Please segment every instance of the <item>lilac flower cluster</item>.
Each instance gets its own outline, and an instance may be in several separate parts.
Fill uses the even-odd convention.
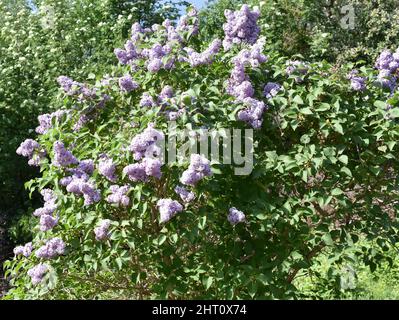
[[[79,99],[81,100],[92,99],[96,97],[96,91],[95,89],[91,89],[86,85],[82,83],[78,82],[77,82],[66,76],[61,76],[57,78],[57,81],[65,93],[70,96],[80,96]]]
[[[168,221],[179,212],[183,211],[183,206],[178,202],[169,198],[167,199],[162,199],[158,200],[157,205],[159,209],[160,215],[160,223],[164,223]]]
[[[28,164],[31,166],[39,166],[42,159],[46,156],[46,152],[43,150],[38,142],[32,139],[26,139],[25,141],[21,143],[19,147],[17,148],[16,153],[23,156],[28,158],[29,159]]]
[[[86,178],[79,178],[76,176],[72,176],[72,179],[66,188],[67,191],[76,194],[74,195],[83,196],[84,198],[84,204],[86,205],[90,205],[94,203],[98,202],[101,200],[101,196],[100,192],[96,189],[93,183],[89,181],[88,182]]]
[[[234,65],[228,84],[227,92],[231,95],[235,97],[239,100],[242,100],[249,97],[253,97],[255,91],[252,85],[248,76],[245,71],[246,66],[257,67],[262,63],[267,62],[267,57],[262,53],[264,45],[263,39],[261,39],[250,49],[245,49],[240,52],[237,56],[232,59]]]
[[[176,60],[176,56],[173,52],[175,48],[181,49],[184,43],[185,36],[187,33],[194,35],[198,33],[198,24],[197,11],[193,9],[186,15],[181,17],[176,27],[172,25],[171,21],[166,20],[160,25],[155,24],[151,28],[143,29],[137,22],[132,26],[131,35],[131,39],[125,43],[124,49],[115,49],[114,52],[120,63],[124,65],[130,65],[134,70],[142,60],[149,72],[155,73],[162,69],[169,70],[173,68]],[[141,49],[143,43],[147,43],[152,42],[151,48],[147,48]],[[153,43],[150,38],[153,33],[156,43]]]
[[[197,183],[205,177],[213,175],[212,174],[210,165],[210,161],[203,156],[199,154],[191,154],[190,164],[187,170],[184,171],[180,179],[180,182],[185,185],[195,186]]]
[[[281,89],[282,91],[282,87],[280,84],[272,82],[269,82],[265,85],[264,90],[264,96],[269,99],[270,99],[276,96]]]
[[[156,146],[156,142],[164,140],[164,135],[162,132],[155,129],[153,124],[149,124],[147,128],[140,134],[139,134],[133,138],[129,147],[129,150],[133,152],[135,160],[139,160],[146,156],[156,156],[160,154],[160,148]]]
[[[376,84],[384,88],[389,88],[393,92],[397,86],[397,82],[399,75],[399,47],[393,55],[392,52],[388,50],[384,50],[377,59],[375,65],[376,69],[379,70],[379,74],[377,78]]]
[[[153,107],[157,104],[156,103],[151,95],[147,92],[144,92],[142,96],[139,104],[141,108],[142,107]]]
[[[119,86],[122,92],[129,92],[139,88],[139,84],[133,80],[131,76],[130,75],[126,75],[122,77],[118,80]]]
[[[26,256],[24,257],[29,257],[31,255],[33,248],[32,243],[30,242],[28,243],[27,243],[23,246],[18,246],[14,248],[13,252],[16,256],[21,255]]]
[[[81,160],[76,168],[68,168],[67,171],[72,174],[71,175],[61,179],[60,181],[60,185],[67,187],[75,178],[84,179],[82,180],[88,181],[90,177],[94,170],[94,162],[91,158],[87,160]]]
[[[189,203],[195,199],[195,194],[192,192],[183,187],[179,186],[178,186],[173,190],[180,196],[181,200],[185,203]]]
[[[174,94],[174,91],[172,87],[168,85],[167,85],[163,87],[159,95],[158,96],[158,103],[164,106],[168,104],[168,100],[173,98]]]
[[[56,257],[56,256],[64,254],[65,250],[65,244],[61,238],[55,237],[57,238],[53,238],[46,241],[45,245],[44,245],[37,250],[35,254],[38,258],[49,259]]]
[[[38,116],[39,126],[35,128],[36,133],[41,134],[46,134],[48,130],[52,128],[52,120],[55,118],[58,122],[62,117],[62,116],[68,113],[68,111],[64,110],[59,110],[52,113],[43,114]]]
[[[48,189],[44,189],[41,191],[41,195],[42,195],[45,202],[43,207],[41,208],[36,209],[33,213],[33,215],[37,217],[48,216],[53,216],[53,214],[57,208],[56,202],[57,198],[55,194],[52,190]]]
[[[34,267],[28,270],[27,274],[31,277],[32,284],[36,285],[42,281],[44,276],[49,269],[48,265],[40,263]]]
[[[248,5],[243,5],[241,9],[238,11],[225,10],[224,14],[227,20],[227,21],[223,26],[223,28],[225,35],[223,42],[224,49],[227,51],[235,44],[239,44],[244,43],[253,44],[257,41],[260,31],[257,21],[261,13],[257,10],[251,11]]]
[[[73,155],[70,151],[65,148],[64,143],[60,141],[55,141],[53,147],[54,157],[53,164],[58,167],[66,167],[72,164],[76,164],[79,162],[78,161]]]
[[[107,202],[112,203],[119,204],[125,207],[129,206],[130,200],[128,196],[126,195],[128,192],[130,187],[127,185],[121,186],[121,187],[117,185],[112,185],[109,190],[113,193],[107,197],[106,200]]]
[[[54,217],[50,215],[41,215],[40,218],[40,230],[44,232],[49,230],[55,227],[58,223],[59,218],[58,217]]]
[[[247,122],[249,124],[255,129],[257,129],[261,128],[263,121],[262,117],[265,110],[266,110],[266,106],[263,101],[248,97],[248,98],[243,99],[242,101],[247,107],[244,109],[239,111],[237,115],[237,118],[241,121]]]
[[[247,49],[242,50],[233,60],[234,65],[228,84],[227,93],[236,98],[236,103],[243,103],[247,106],[245,109],[240,111],[237,115],[239,120],[247,122],[254,128],[260,128],[263,122],[262,118],[263,114],[266,109],[266,106],[263,101],[258,100],[254,98],[255,90],[248,76],[245,71],[246,66],[257,67],[262,63],[267,62],[267,57],[262,53],[264,46],[264,39],[259,39],[249,50]]]
[[[233,207],[229,209],[228,220],[232,225],[234,225],[238,223],[246,221],[245,220],[245,214],[241,211],[238,210],[234,207]]]
[[[123,169],[123,173],[127,175],[130,180],[135,182],[139,181],[146,182],[151,176],[158,179],[162,176],[161,169],[162,164],[160,160],[155,158],[144,158],[141,162],[133,164],[127,166]]]
[[[111,222],[109,219],[103,219],[105,220],[101,220],[99,226],[95,228],[94,229],[95,236],[96,240],[101,241],[107,239],[110,235],[109,229]]]
[[[351,82],[351,88],[355,91],[364,91],[366,88],[366,78],[358,75],[359,74],[358,70],[352,70],[347,77]]]
[[[99,173],[108,179],[109,181],[114,182],[118,179],[115,173],[116,169],[116,165],[112,162],[114,161],[106,155],[102,155],[102,157],[100,157],[98,169]]]
[[[306,76],[309,71],[309,66],[307,63],[296,60],[292,61],[290,60],[286,62],[286,73],[289,75],[296,75],[295,80],[298,84],[304,81],[304,76]]]
[[[217,39],[215,39],[204,52],[199,53],[194,50],[191,48],[185,48],[186,51],[188,55],[188,57],[184,59],[193,67],[196,67],[202,65],[208,65],[212,63],[214,58],[219,52],[222,44],[221,40]]]
[[[136,59],[139,57],[139,53],[138,53],[134,44],[131,40],[128,40],[125,44],[124,49],[120,49],[118,48],[114,50],[114,52],[118,60],[122,65],[126,65],[131,63]],[[141,29],[140,25],[136,23],[134,26],[138,25]],[[140,32],[139,30],[138,33]]]

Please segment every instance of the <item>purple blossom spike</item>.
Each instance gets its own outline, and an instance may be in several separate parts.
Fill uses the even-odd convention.
[[[45,244],[36,251],[36,256],[39,258],[47,259],[51,259],[59,255],[60,255],[64,254],[65,250],[65,244],[62,239],[61,239],[57,237],[47,240]]]
[[[54,157],[53,164],[58,167],[64,167],[68,166],[72,164],[78,164],[78,160],[74,157],[70,151],[65,148],[64,143],[60,141],[55,141],[53,147]]]
[[[45,275],[49,269],[48,265],[40,263],[34,267],[28,270],[27,274],[31,277],[32,284],[36,285],[42,281]]]
[[[106,239],[109,238],[110,234],[109,230],[108,230],[111,224],[111,221],[107,219],[103,219],[105,220],[101,220],[99,226],[94,229],[95,236],[96,240],[101,241]]]
[[[245,221],[245,214],[241,211],[238,210],[234,207],[233,207],[229,209],[228,220],[232,225],[236,225],[237,224]]]
[[[195,199],[195,195],[193,192],[189,191],[185,188],[180,186],[178,186],[173,190],[179,195],[181,199],[184,203],[188,203],[194,200]]]
[[[112,185],[109,190],[113,193],[107,197],[106,200],[107,202],[121,205],[125,207],[129,206],[130,200],[128,196],[126,195],[129,190],[129,186],[127,185],[121,186],[121,187],[117,185]]]
[[[183,211],[183,206],[178,202],[174,200],[170,199],[159,199],[157,203],[157,207],[159,208],[160,216],[160,223],[164,223],[168,221],[179,212]]]

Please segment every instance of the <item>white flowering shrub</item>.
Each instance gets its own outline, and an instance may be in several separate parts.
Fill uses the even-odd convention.
[[[58,112],[40,116],[35,140],[23,141],[16,152],[41,169],[42,176],[25,183],[30,192],[40,191],[44,205],[33,213],[37,219],[32,242],[14,248],[15,258],[5,263],[12,287],[7,298],[101,298],[112,292],[126,298],[268,299],[298,297],[294,281],[298,274],[312,269],[313,259],[324,253],[337,260],[362,260],[370,264],[381,258],[374,251],[362,246],[350,256],[341,255],[342,250],[352,246],[362,234],[383,248],[397,240],[397,182],[399,128],[397,122],[399,101],[396,91],[397,53],[384,52],[376,63],[379,73],[372,67],[356,70],[350,64],[337,71],[328,64],[286,59],[269,50],[260,34],[262,27],[257,24],[259,12],[244,5],[239,11],[225,11],[224,38],[202,43],[195,37],[200,27],[196,11],[192,8],[175,26],[170,20],[146,29],[136,22],[124,46],[113,51],[119,63],[85,84],[62,75],[58,79],[61,93]],[[161,147],[172,139],[171,123],[179,130],[188,130],[200,139],[206,139],[205,129],[226,129],[247,132],[250,138],[241,140],[243,150],[249,141],[253,143],[242,163],[226,163],[211,156],[207,149],[193,149],[190,140],[176,139],[176,148],[191,149],[191,155],[171,161],[162,161],[174,153]],[[238,173],[237,167],[249,164],[253,166]]]

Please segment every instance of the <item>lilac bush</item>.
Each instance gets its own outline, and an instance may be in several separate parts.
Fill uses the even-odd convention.
[[[50,294],[64,294],[64,284],[72,283],[88,292],[102,292],[118,286],[129,298],[207,298],[266,299],[299,298],[295,280],[300,273],[312,270],[313,258],[326,253],[337,255],[362,233],[375,240],[377,230],[379,239],[396,239],[397,180],[394,174],[397,170],[398,100],[397,91],[389,92],[368,82],[377,79],[380,69],[387,78],[397,72],[387,51],[377,62],[377,70],[365,67],[353,72],[353,63],[335,71],[327,62],[315,63],[285,58],[269,50],[257,24],[259,12],[244,5],[238,12],[226,11],[225,39],[211,39],[208,44],[195,37],[200,27],[196,10],[191,10],[177,23],[168,20],[147,29],[135,22],[123,47],[115,50],[115,65],[89,83],[77,83],[66,77],[58,79],[64,92],[60,109],[68,112],[51,129],[44,120],[37,141],[29,140],[18,149],[18,153],[29,158],[41,153],[40,169],[43,176],[27,183],[28,189],[42,191],[44,206],[33,213],[38,217],[30,257],[25,257],[23,247],[16,247],[14,259],[6,265],[13,279],[11,295],[45,297]],[[246,152],[243,157],[227,163],[178,136],[187,131],[187,136],[215,142],[219,136],[204,137],[199,132],[220,128],[249,133],[254,149],[246,149],[243,135],[236,141],[227,135],[217,151],[227,152],[223,145],[233,142]],[[246,159],[252,159],[250,172],[241,176],[234,170],[247,164]],[[163,147],[174,143],[180,152],[174,160],[171,150]],[[55,276],[61,285],[53,285]],[[21,269],[16,265],[23,261]]]

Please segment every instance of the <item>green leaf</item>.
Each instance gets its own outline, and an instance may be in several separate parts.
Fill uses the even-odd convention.
[[[300,105],[304,104],[304,102],[302,98],[298,95],[296,95],[293,100],[293,102],[294,102]]]
[[[300,109],[300,113],[304,114],[305,115],[309,115],[313,114],[312,110],[309,108],[308,107]]]
[[[214,280],[215,279],[211,276],[207,277],[205,277],[203,283],[205,287],[206,291],[207,290],[211,287]]]
[[[327,245],[329,246],[333,246],[334,244],[333,240],[330,234],[331,233],[327,233],[323,235],[322,238],[323,242]]]
[[[166,235],[162,234],[158,239],[158,244],[161,245],[166,241],[167,237]]]
[[[337,196],[343,194],[343,192],[340,188],[336,188],[332,190],[331,193],[333,196]]]
[[[341,124],[336,122],[333,126],[334,130],[342,135],[344,134],[343,128]]]
[[[342,155],[337,159],[346,165],[348,164],[348,156],[346,155]]]

